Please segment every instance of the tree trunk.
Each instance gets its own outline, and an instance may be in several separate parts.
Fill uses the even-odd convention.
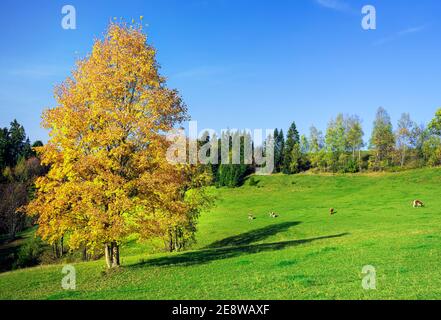
[[[178,251],[182,251],[184,248],[184,242],[183,233],[182,229],[179,229],[178,234],[179,234],[178,238],[179,240],[178,247]]]
[[[112,251],[111,246],[110,244],[106,244],[105,247],[105,256],[106,264],[108,269],[112,268]]]
[[[401,159],[401,167],[403,167],[405,162],[406,152],[406,146],[404,146],[403,149]]]
[[[178,227],[175,227],[175,251],[179,251],[179,240],[178,231]]]
[[[115,242],[113,242],[112,245],[112,268],[119,267],[120,265],[119,249],[119,245]]]
[[[60,242],[60,256],[62,257],[64,253],[64,237],[61,237]]]
[[[105,247],[105,256],[106,264],[108,269],[115,268],[120,266],[119,246],[116,241],[112,241],[110,244],[106,244]]]
[[[87,250],[87,248],[85,247],[83,247],[82,256],[82,260],[84,261],[88,261]]]
[[[58,248],[56,241],[53,245],[53,251],[55,258],[59,258],[58,249]]]
[[[11,239],[15,239],[16,235],[16,224],[15,213],[11,213],[12,218],[11,218],[9,226],[9,234]]]
[[[173,235],[171,229],[169,229],[169,246],[168,248],[169,252],[173,252]]]

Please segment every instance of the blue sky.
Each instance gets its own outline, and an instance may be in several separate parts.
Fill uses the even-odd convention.
[[[68,75],[76,59],[84,56],[90,51],[94,38],[101,36],[112,17],[123,17],[127,20],[144,16],[150,43],[156,47],[162,74],[167,77],[169,86],[179,90],[188,106],[192,118],[198,121],[199,129],[212,128],[218,131],[223,128],[287,128],[294,119],[302,133],[307,133],[312,123],[324,131],[328,120],[338,113],[357,114],[362,117],[367,141],[376,109],[380,106],[387,108],[395,124],[402,112],[409,112],[416,122],[428,122],[441,104],[440,78],[441,74],[441,55],[440,26],[441,1],[437,0],[352,0],[215,0],[65,1],[43,0],[36,1],[2,0],[0,4],[0,127],[6,126],[15,118],[24,125],[31,139],[47,139],[47,132],[39,127],[43,108],[54,106],[53,87]],[[373,4],[377,10],[377,30],[366,31],[361,28],[361,7],[367,4]],[[61,28],[61,7],[66,4],[74,5],[77,12],[77,30],[65,30]]]

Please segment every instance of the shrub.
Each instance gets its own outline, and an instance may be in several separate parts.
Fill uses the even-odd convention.
[[[44,250],[44,244],[40,237],[34,237],[32,240],[28,241],[20,247],[15,260],[13,267],[13,269],[28,267],[36,265],[40,262],[40,257]]]
[[[345,167],[344,168],[344,172],[347,173],[355,173],[359,171],[359,167],[357,161],[353,159],[350,159],[347,163]]]

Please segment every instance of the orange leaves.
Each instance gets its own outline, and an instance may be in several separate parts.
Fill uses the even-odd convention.
[[[198,172],[187,166],[174,166],[168,163],[165,158],[168,145],[163,133],[187,118],[186,108],[177,91],[168,89],[159,73],[154,49],[146,43],[146,36],[140,28],[127,27],[123,24],[111,24],[104,39],[95,41],[91,54],[77,63],[77,67],[66,81],[55,89],[57,107],[46,111],[43,116],[43,125],[50,130],[50,139],[47,145],[38,149],[44,164],[51,166],[49,173],[37,181],[37,197],[28,207],[28,214],[38,214],[39,234],[52,243],[64,235],[72,249],[84,245],[91,250],[111,241],[120,241],[132,231],[150,237],[164,233],[171,224],[184,223],[201,206],[203,197],[184,198],[187,190],[202,185],[194,181],[204,181]]]

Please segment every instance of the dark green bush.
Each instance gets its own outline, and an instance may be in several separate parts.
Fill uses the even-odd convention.
[[[15,261],[13,267],[13,269],[28,267],[36,265],[40,262],[40,257],[44,250],[44,244],[40,237],[35,237],[22,245],[17,253]]]

